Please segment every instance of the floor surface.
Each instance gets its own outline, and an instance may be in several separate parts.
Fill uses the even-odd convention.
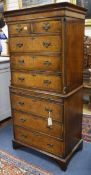
[[[12,147],[12,137],[13,139],[12,130],[12,125],[7,123],[7,125],[0,128],[0,149],[5,150],[5,151],[10,153],[17,157],[21,158],[31,163],[51,172],[55,175],[90,175],[91,173],[91,144],[86,142],[84,142],[83,150],[76,153],[71,160],[68,166],[68,168],[66,172],[63,172],[60,168],[58,164],[54,160],[47,156],[31,149],[23,148],[15,150]]]

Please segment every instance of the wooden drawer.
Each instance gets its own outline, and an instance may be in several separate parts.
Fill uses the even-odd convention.
[[[42,116],[47,119],[48,119],[49,114],[49,110],[50,111],[52,119],[57,121],[62,122],[63,120],[63,105],[60,103],[55,102],[46,100],[44,99],[34,97],[30,96],[18,95],[11,93],[11,100],[12,108],[17,110],[24,111],[28,113],[31,113],[38,116]]]
[[[15,126],[14,129],[15,139],[23,143],[28,145],[33,146],[38,149],[45,151],[46,151],[55,155],[60,156],[58,157],[62,156],[63,152],[63,142],[60,140],[55,139],[50,137],[43,134],[41,134],[37,132],[35,132],[31,130],[29,131],[24,129],[20,127]]]
[[[48,20],[46,21],[47,20],[43,21],[39,22],[41,21],[37,22],[33,22],[33,32],[36,33],[43,33],[47,32],[45,33],[52,32],[61,32],[62,28],[62,24],[61,19],[59,20],[52,20],[50,21]]]
[[[31,23],[16,23],[18,24],[13,24],[9,25],[9,31],[10,35],[17,34],[17,35],[24,34],[30,34],[31,32]]]
[[[62,77],[58,75],[52,74],[53,75],[49,74],[42,73],[40,74],[35,72],[33,73],[34,72],[28,73],[30,72],[26,73],[20,72],[14,72],[13,70],[12,75],[12,77],[11,84],[14,85],[27,88],[32,88],[36,89],[37,87],[37,89],[46,90],[58,92],[61,92],[62,86]]]
[[[19,69],[34,70],[41,70],[56,71],[62,71],[62,56],[60,55],[58,56],[54,55],[56,56],[46,55],[30,55],[28,54],[24,55],[20,54],[22,55],[17,54],[19,55],[12,55],[11,58],[11,68],[15,69]]]
[[[23,127],[30,129],[35,129],[33,130],[39,131],[45,133],[54,137],[57,137],[62,138],[63,136],[63,125],[62,125],[59,123],[57,123],[53,121],[53,125],[52,126],[48,126],[48,119],[46,119],[46,120],[37,116],[29,114],[18,112],[20,111],[16,111],[14,110],[12,114],[13,114],[13,118],[14,124],[15,125]]]
[[[28,37],[14,37],[10,38],[10,51],[13,52],[41,52],[39,51],[46,52],[44,51],[53,52],[51,51],[60,52],[61,50],[61,37],[60,35],[48,36],[40,36],[36,35],[38,36]]]

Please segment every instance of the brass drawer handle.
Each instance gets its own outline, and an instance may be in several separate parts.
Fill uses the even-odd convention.
[[[51,43],[47,41],[44,41],[43,44],[44,47],[47,48],[52,45],[51,44]]]
[[[36,74],[34,73],[32,73],[32,76],[36,76]]]
[[[51,129],[53,129],[52,126],[46,126],[46,128]]]
[[[45,107],[45,109],[48,113],[53,111],[53,110]]]
[[[28,119],[20,118],[21,123],[22,122],[26,122],[27,120]]]
[[[23,47],[23,43],[18,43],[15,45],[19,48]]]
[[[35,120],[38,120],[38,117],[34,116],[31,117]]]
[[[24,29],[22,28],[16,28],[17,33],[18,32],[20,32]]]
[[[47,23],[44,23],[42,28],[47,32],[50,28],[50,26],[49,22],[45,22]]]
[[[23,81],[26,79],[23,77],[18,77],[18,80]]]
[[[18,60],[19,65],[20,64],[24,64],[24,60]]]
[[[47,146],[52,148],[54,145],[52,144],[47,144]]]
[[[31,131],[34,136],[40,136],[40,134],[35,132],[33,132]]]
[[[43,62],[44,65],[50,66],[52,63],[51,62],[46,60],[46,61]]]
[[[52,82],[49,80],[44,80],[43,83],[47,85],[51,84]]]
[[[24,102],[19,101],[18,104],[19,105],[23,106],[24,104]]]
[[[23,135],[22,133],[21,137],[25,139],[29,137],[27,135]]]
[[[32,59],[36,59],[36,56],[32,56]]]

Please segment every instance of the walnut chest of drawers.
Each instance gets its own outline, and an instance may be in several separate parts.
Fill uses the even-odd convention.
[[[81,130],[82,126],[82,71],[84,31],[84,23],[85,15],[86,11],[82,8],[76,6],[69,3],[57,3],[59,4],[54,4],[31,8],[6,12],[5,13],[5,18],[8,25],[9,31],[9,41],[11,69],[11,85],[10,89],[12,110],[13,126],[14,136],[13,143],[13,147],[15,148],[20,145],[24,145],[28,147],[32,148],[52,157],[60,164],[62,169],[66,169],[68,161],[73,154],[78,148],[82,148]]]

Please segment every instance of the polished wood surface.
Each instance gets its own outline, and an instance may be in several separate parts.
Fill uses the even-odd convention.
[[[11,58],[11,68],[14,69],[18,69],[33,70],[51,71],[62,72],[62,54],[58,55],[37,55],[31,54],[33,55],[29,54],[18,54],[16,55],[12,55]]]
[[[12,108],[18,110],[23,111],[36,115],[41,116],[47,119],[48,118],[48,114],[50,110],[51,111],[52,119],[56,121],[62,122],[63,120],[63,104],[59,103],[57,103],[54,101],[46,100],[44,97],[44,99],[37,97],[29,95],[28,96],[24,95],[24,92],[23,95],[17,95],[17,93],[15,94],[11,93],[11,96]]]
[[[15,136],[15,139],[27,144],[35,147],[36,148],[46,151],[50,153],[58,156],[62,156],[63,151],[64,147],[64,143],[58,139],[58,140],[48,136],[44,135],[40,133],[35,132],[31,130],[29,130],[29,131],[20,127],[16,126],[14,130],[15,134],[14,132]]]
[[[56,51],[60,52],[61,50],[61,37],[58,36],[60,35],[52,36],[38,36],[34,35],[31,37],[14,37],[10,38],[10,52],[46,52],[50,51],[49,52],[53,51],[58,52]]]
[[[84,44],[83,46],[84,40],[83,36],[84,32],[84,25],[83,21],[82,21],[78,19],[75,20],[75,21],[72,19],[67,19],[66,28],[67,33],[66,34],[66,49],[67,49],[65,54],[67,59],[64,61],[66,61],[65,66],[66,70],[65,71],[67,75],[66,78],[66,85],[69,91],[70,91],[81,85],[83,82],[83,71],[82,73],[83,65],[83,56]],[[72,31],[75,34],[73,35],[72,36]],[[79,43],[78,41],[79,38]]]
[[[15,111],[14,109],[13,113],[14,121],[14,125],[20,126],[26,128],[35,130],[36,127],[36,131],[42,132],[51,136],[56,137],[63,139],[63,125],[60,125],[60,123],[56,122],[53,121],[53,126],[48,126],[48,120],[46,116],[45,120],[43,117],[35,116],[37,115],[28,114],[23,112]]]
[[[61,32],[62,28],[60,19],[53,19],[55,20],[51,19],[45,19],[47,20],[42,20],[38,21],[40,20],[29,22],[31,23],[25,22],[27,23],[14,23],[12,26],[12,23],[9,27],[9,31],[10,35],[15,35],[15,34],[19,35],[23,34],[24,35],[31,35],[31,33],[46,33],[50,32],[52,33],[57,32]]]
[[[11,11],[13,12],[5,12],[5,16],[7,23],[9,27],[9,44],[11,57],[10,61],[11,65],[11,85],[10,89],[11,97],[12,114],[13,120],[13,128],[14,134],[13,145],[14,149],[18,145],[24,145],[46,154],[56,159],[60,165],[63,170],[65,170],[67,166],[69,160],[73,154],[82,143],[81,135],[82,127],[81,129],[82,121],[82,78],[83,80],[82,71],[83,49],[84,27],[84,22],[86,10],[84,8],[75,6],[74,4],[66,3],[61,3],[26,9]]]
[[[43,74],[39,73],[41,74],[34,72],[28,72],[30,73],[26,72],[28,73],[18,72],[18,71],[16,72],[12,72],[12,78],[11,82],[13,86],[14,85],[28,88],[33,88],[37,89],[46,90],[58,92],[61,92],[62,86],[62,79],[60,75],[50,75],[49,73],[47,74],[43,73],[45,74],[41,73]]]
[[[82,123],[83,107],[83,101],[82,103],[83,92],[81,88],[77,93],[73,93],[75,94],[71,96],[65,100],[64,110],[64,114],[65,118],[64,117],[65,127],[65,153],[67,156],[69,152],[70,153],[73,147],[81,140],[82,134]]]
[[[29,130],[32,129],[38,132],[41,132],[53,137],[59,138],[64,141],[64,151],[61,156],[65,157],[71,152],[75,145],[79,142],[81,138],[82,126],[82,104],[83,106],[82,99],[82,89],[79,90],[67,97],[60,97],[60,101],[63,101],[59,103],[58,103],[56,99],[52,100],[52,96],[48,95],[49,97],[50,98],[46,99],[46,95],[44,96],[40,96],[40,93],[38,97],[34,94],[35,95],[31,94],[31,91],[15,88],[15,91],[12,86],[10,90],[11,91],[11,95],[12,113],[14,124],[16,126],[24,127],[24,128]],[[48,122],[49,114],[49,110],[50,112],[50,116],[52,119],[52,126],[49,127],[50,129],[49,129],[50,131],[53,126],[53,128],[58,127],[56,131],[52,131],[51,132],[44,128],[47,126]],[[40,126],[41,124],[40,130],[36,125],[39,123]],[[29,123],[31,120],[32,126]],[[77,100],[78,98],[78,102],[77,104]],[[35,121],[36,119],[36,123],[35,125]],[[52,133],[55,132],[54,134]]]

